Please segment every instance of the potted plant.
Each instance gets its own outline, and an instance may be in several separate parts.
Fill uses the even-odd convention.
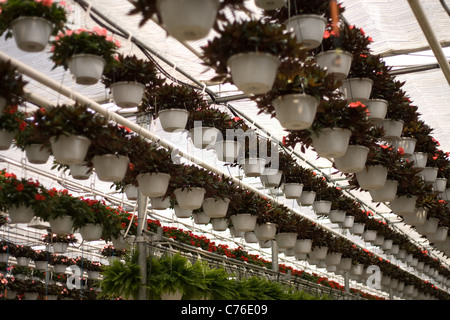
[[[258,214],[263,213],[267,210],[267,205],[268,201],[255,194],[252,192],[242,189],[236,189],[236,192],[233,197],[233,201],[231,201],[227,216],[230,218],[235,231],[242,232],[253,231],[255,228],[258,216]]]
[[[234,184],[230,179],[223,176],[219,176],[214,174],[205,172],[205,176],[207,175],[208,182],[205,186],[205,192],[204,199],[202,204],[202,208],[205,214],[211,218],[223,218],[227,216],[230,201],[232,200],[235,189],[236,188]]]
[[[34,216],[40,217],[48,208],[48,199],[45,188],[37,181],[23,178],[19,179],[13,174],[6,173],[3,169],[0,176],[0,182],[1,188],[0,193],[1,197],[0,204],[2,210],[9,213],[10,223],[30,223]]]
[[[59,253],[57,254],[65,253],[69,245],[69,244],[73,244],[77,242],[78,241],[73,234],[57,234],[49,233],[43,236],[43,242],[51,245],[54,253]]]
[[[101,255],[108,258],[115,257],[119,258],[124,256],[126,254],[126,250],[121,250],[117,249],[112,245],[108,245],[104,247],[103,247],[100,252]]]
[[[47,45],[51,35],[55,35],[60,31],[64,29],[67,18],[66,10],[60,3],[51,1],[40,1],[28,0],[24,1],[16,0],[8,0],[0,4],[0,10],[2,14],[0,21],[0,35],[6,34],[6,39],[10,38],[14,36],[17,46],[22,50],[28,52],[36,52],[43,51]]]
[[[231,83],[235,85],[247,95],[257,95],[266,93],[272,88],[280,62],[281,57],[295,56],[299,48],[295,39],[291,37],[285,26],[275,23],[266,22],[259,20],[250,20],[248,21],[237,21],[228,23],[217,29],[218,36],[211,40],[202,48],[203,52],[203,56],[207,61],[208,65],[214,68],[217,73],[217,79]]]
[[[180,208],[195,210],[201,208],[206,192],[205,187],[211,179],[204,181],[205,177],[209,177],[207,171],[194,165],[180,165],[174,167],[173,173],[171,173],[171,179],[168,192],[170,196],[175,198]]]
[[[35,124],[32,119],[25,119],[26,126],[24,130],[18,132],[15,138],[15,146],[26,153],[26,156],[29,162],[35,164],[46,164],[51,154],[51,147],[48,142],[44,144],[45,138]]]
[[[57,273],[64,273],[68,267],[76,264],[76,261],[72,258],[70,258],[61,254],[57,254],[59,255],[56,255],[55,259],[51,261],[51,265],[54,267],[54,271]]]
[[[84,162],[92,140],[106,122],[102,117],[88,110],[87,106],[77,104],[73,106],[64,104],[44,110],[38,109],[34,115],[34,122],[40,134],[43,138],[42,144],[50,143],[52,153],[56,161],[62,164],[72,165]]]
[[[24,88],[27,84],[22,75],[18,73],[16,68],[12,66],[10,61],[0,61],[0,80],[3,84],[0,90],[0,113],[2,113],[4,108],[8,105],[18,106],[23,102]]]
[[[140,104],[146,89],[149,88],[161,85],[165,81],[157,76],[157,70],[155,64],[149,60],[140,59],[135,55],[127,55],[119,54],[112,64],[110,68],[104,71],[101,80],[105,87],[110,89],[114,100],[117,105],[122,108],[129,108],[138,106]]]
[[[113,64],[117,50],[121,46],[118,41],[107,35],[107,30],[103,28],[94,27],[91,31],[83,28],[75,30],[68,29],[63,32],[58,33],[54,40],[51,41],[52,48],[50,58],[54,64],[54,68],[61,66],[65,70],[69,69],[76,79],[76,83],[83,85],[92,85],[97,83],[100,79],[105,69],[108,70]]]
[[[168,132],[173,132],[176,130],[184,130],[186,126],[190,113],[194,112],[207,106],[206,102],[200,92],[193,88],[184,85],[172,84],[163,84],[160,86],[153,88],[147,92],[143,102],[139,107],[139,111],[150,114],[154,119],[159,118],[163,129]]]
[[[276,243],[279,248],[284,249],[294,248],[295,246],[298,234],[297,229],[297,224],[299,217],[295,214],[290,212],[288,208],[283,206],[272,206],[268,209],[268,213],[273,217],[273,221],[277,226],[277,232],[275,236]]]
[[[112,233],[117,233],[120,231],[116,228],[113,227],[117,221],[111,219],[111,211],[105,204],[104,200],[91,199],[87,198],[80,198],[87,205],[87,209],[85,214],[74,224],[74,228],[78,225],[78,230],[82,237],[84,241],[97,241],[101,239],[105,239],[106,240],[110,239]]]
[[[26,124],[25,120],[26,114],[19,110],[17,106],[6,106],[0,116],[0,150],[8,150],[17,134],[26,129]]]
[[[36,269],[45,271],[47,268],[48,264],[51,264],[52,259],[55,259],[56,255],[52,254],[49,252],[45,250],[37,250],[36,249],[35,254],[32,258],[34,262]]]

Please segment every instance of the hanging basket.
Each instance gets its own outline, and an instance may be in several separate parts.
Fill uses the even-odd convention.
[[[286,199],[297,199],[301,196],[303,189],[303,184],[299,183],[284,183],[283,185],[283,189],[284,195]]]
[[[213,230],[221,232],[222,231],[226,231],[228,228],[228,219],[224,218],[211,218],[211,222]]]
[[[329,254],[328,252],[324,260],[324,261],[327,266],[329,265],[333,265],[335,266],[340,264],[342,256],[342,253],[336,252],[330,252]]]
[[[416,145],[417,140],[413,138],[409,137],[401,137],[393,140],[392,145],[393,148],[396,149],[402,148],[405,156],[411,156],[414,152]]]
[[[189,112],[184,109],[170,108],[172,109],[166,109],[158,111],[158,116],[162,129],[167,132],[174,132],[177,130],[184,130],[186,126],[189,116]]]
[[[401,120],[386,119],[381,122],[381,125],[384,131],[384,138],[389,139],[400,138],[401,135],[403,131],[404,124],[405,123]]]
[[[222,218],[226,216],[228,209],[230,201],[229,197],[224,199],[216,198],[205,198],[202,204],[202,208],[207,216],[208,216],[212,218]]]
[[[67,268],[67,265],[61,264],[57,264],[53,266],[54,272],[59,273],[65,273]]]
[[[196,213],[192,213],[192,218],[193,216],[194,223],[201,225],[206,225],[209,223],[210,223],[211,218],[207,216],[206,216],[204,212],[194,212]]]
[[[221,132],[217,129],[213,127],[200,127],[196,128],[192,128],[189,132],[189,135],[195,147],[201,149],[209,149],[214,148],[214,144],[216,143],[218,137]]]
[[[356,102],[358,101],[364,104],[366,104],[370,98],[371,92],[372,92],[373,80],[366,78],[352,78],[343,80],[340,90],[348,103]]]
[[[246,243],[258,243],[258,239],[256,237],[254,232],[252,231],[248,232],[245,232],[244,235],[244,239]]]
[[[359,145],[349,145],[345,154],[341,157],[334,159],[334,163],[337,169],[343,173],[354,173],[362,171],[365,167],[366,162],[369,150],[367,147]]]
[[[393,244],[393,240],[391,239],[385,239],[381,247],[382,249],[386,251],[391,249]]]
[[[246,95],[257,95],[264,94],[271,90],[276,77],[280,61],[278,57],[264,52],[249,52],[247,53],[242,53],[236,54],[230,57],[227,62],[231,75],[233,84]]]
[[[368,166],[363,170],[355,174],[359,185],[360,185],[361,189],[370,191],[371,190],[383,188],[387,179],[388,172],[386,168],[380,165],[376,165],[372,166]]]
[[[282,7],[286,4],[287,0],[255,0],[255,5],[260,8],[266,10],[274,10]]]
[[[254,230],[256,226],[257,216],[249,214],[236,214],[231,216],[231,220],[235,231],[238,232],[243,232],[254,231]]]
[[[134,185],[132,184],[128,184],[124,186],[124,192],[128,200],[137,200],[138,196],[138,188]]]
[[[320,200],[318,201],[314,201],[313,205],[312,206],[314,211],[316,215],[327,215],[329,214],[331,209],[332,203],[331,201],[324,200]]]
[[[50,225],[51,231],[56,234],[68,234],[72,233],[72,231],[74,223],[73,218],[70,216],[67,215],[56,218],[52,218],[48,221]]]
[[[364,232],[365,224],[363,223],[353,223],[353,225],[350,230],[351,233],[355,235],[362,235]]]
[[[4,130],[0,130],[0,150],[7,150],[9,149],[11,145],[15,135],[14,132],[10,132],[3,129]]]
[[[43,271],[47,270],[48,264],[49,263],[45,260],[41,260],[43,261],[34,261],[35,266],[37,270]]]
[[[103,229],[102,225],[91,223],[87,223],[87,224],[79,229],[79,233],[80,233],[84,241],[95,241],[100,240],[102,235]]]
[[[425,167],[427,163],[428,156],[427,153],[421,152],[415,152],[410,156],[406,157],[407,160],[411,162],[412,162],[412,166],[415,168],[425,168]]]
[[[112,93],[113,99],[116,105],[122,108],[132,108],[137,106],[141,103],[145,89],[145,85],[135,82],[118,82],[112,84],[110,88]]]
[[[219,161],[228,162],[234,162],[237,158],[238,157],[241,146],[239,142],[231,140],[222,140],[215,143],[214,146],[217,156],[217,157]]]
[[[170,207],[170,198],[168,197],[165,198],[161,197],[152,197],[151,199],[150,197],[151,206],[153,210],[164,210]]]
[[[294,248],[296,243],[298,233],[294,232],[280,232],[275,235],[275,240],[279,248],[286,249],[290,248]]]
[[[433,183],[436,181],[438,172],[438,168],[436,167],[425,167],[419,173],[419,174],[426,183]]]
[[[323,37],[325,31],[327,20],[323,16],[311,14],[301,14],[290,18],[284,22],[288,30],[291,30],[296,39],[298,43],[301,43],[302,47],[309,50],[316,48],[322,43]]]
[[[256,238],[260,241],[266,241],[275,239],[275,237],[277,229],[277,225],[273,223],[267,222],[268,223],[260,224],[255,226],[254,231]]]
[[[16,44],[21,51],[30,52],[40,52],[44,50],[49,42],[50,37],[53,30],[53,24],[49,21],[43,18],[39,17],[30,17],[24,16],[15,19],[11,24],[12,31]]]
[[[41,144],[32,144],[27,146],[25,150],[28,161],[33,164],[46,164],[51,154],[49,150]]]
[[[346,214],[345,211],[341,210],[331,210],[328,216],[331,223],[340,223],[344,222]]]
[[[393,201],[396,197],[397,192],[398,188],[398,181],[389,179],[387,179],[383,188],[369,190],[373,202],[389,202]]]
[[[406,196],[401,196],[397,197],[389,203],[389,205],[392,211],[396,214],[401,216],[410,214],[414,212],[416,203],[417,201],[417,196],[408,197]]]
[[[94,156],[92,160],[93,165],[98,178],[102,181],[109,182],[121,182],[124,178],[127,172],[129,163],[130,161],[128,157],[123,155],[107,154],[99,156]]]
[[[351,229],[353,226],[355,217],[351,215],[346,215],[344,220],[341,225],[341,228],[346,229]]]
[[[258,177],[262,175],[264,171],[266,160],[263,158],[245,158],[244,161],[243,166],[244,174],[248,177]]]
[[[337,265],[338,270],[346,272],[346,271],[350,271],[352,267],[352,259],[350,258],[342,258],[341,256],[341,260],[339,264],[340,265]]]
[[[12,207],[8,210],[10,222],[11,224],[15,224],[19,223],[26,224],[30,223],[34,217],[34,212],[32,208],[31,207],[27,207],[23,205],[18,205],[20,206],[14,206]]]
[[[428,218],[423,225],[416,226],[416,229],[419,234],[427,236],[436,232],[439,225],[439,220],[435,218]]]
[[[208,35],[216,19],[217,12],[219,7],[219,0],[197,0],[193,2],[192,1],[178,0],[158,0],[156,4],[158,11],[161,16],[162,22],[168,34],[180,41],[190,41],[202,39]]]
[[[193,210],[189,209],[182,209],[178,205],[174,206],[174,212],[177,218],[191,218]]]
[[[32,260],[28,257],[16,257],[17,265],[21,267],[28,267],[31,261]]]
[[[91,141],[87,138],[83,136],[76,135],[64,136],[62,135],[58,137],[50,137],[51,149],[52,153],[56,161],[62,164],[70,165],[73,164],[81,164],[85,159],[88,149],[91,145]]]
[[[326,158],[338,158],[344,156],[347,150],[349,144],[349,140],[351,135],[351,131],[347,129],[339,128],[323,128],[319,132],[312,134],[312,145],[318,155],[318,156]]]
[[[439,226],[434,234],[429,234],[427,237],[429,241],[429,242],[433,243],[440,242],[444,242],[447,238],[449,229],[447,227],[441,226],[440,228]]]
[[[377,237],[377,232],[374,230],[365,230],[363,234],[363,238],[365,242],[369,242],[370,243],[375,242],[375,241]]]
[[[437,178],[433,185],[433,191],[441,193],[445,191],[447,183],[447,179],[445,178]]]
[[[324,260],[328,252],[328,247],[324,246],[315,246],[309,254],[308,257],[313,260]]]
[[[264,173],[260,176],[260,180],[262,184],[265,188],[275,188],[279,186],[282,178],[282,171],[275,169],[270,169],[265,168]]]
[[[178,188],[174,190],[175,197],[178,204],[182,209],[188,209],[195,210],[201,208],[204,198],[205,192],[205,188],[194,187],[192,188]]]
[[[340,50],[330,50],[319,53],[316,57],[317,65],[327,70],[327,74],[333,76],[337,81],[341,81],[347,78],[351,67],[352,59],[352,55],[348,52]]]
[[[166,194],[169,184],[170,179],[170,175],[166,173],[159,173],[153,172],[155,173],[147,173],[139,174],[136,179],[137,179],[138,185],[140,191],[144,196],[152,198],[164,196]]]
[[[79,180],[87,180],[91,176],[92,172],[91,168],[85,164],[83,163],[81,164],[72,164],[69,166],[70,172],[70,174],[74,179]]]
[[[74,77],[77,84],[84,85],[93,85],[99,82],[102,76],[104,69],[106,65],[106,61],[102,57],[90,54],[76,54],[69,58],[68,65],[69,69],[71,73]]]
[[[312,240],[310,239],[297,239],[296,242],[294,249],[295,253],[298,254],[308,254],[311,252],[312,248]]]
[[[288,130],[301,130],[309,128],[313,122],[315,118],[319,101],[313,96],[302,94],[289,94],[280,96],[273,100],[272,104],[275,110],[277,120],[279,121],[282,127]]]
[[[314,203],[316,195],[316,192],[312,191],[304,191],[303,189],[301,196],[297,200],[298,205],[303,206],[312,206]]]
[[[385,118],[387,113],[389,102],[383,99],[370,99],[367,103],[367,108],[369,112],[369,120],[372,124],[377,125],[381,124]]]
[[[53,252],[57,254],[60,254],[65,253],[68,247],[68,243],[62,242],[55,242],[53,243],[52,244]]]

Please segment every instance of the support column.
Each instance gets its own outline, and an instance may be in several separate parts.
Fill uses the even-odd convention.
[[[275,240],[272,240],[272,270],[278,272],[279,270],[278,253],[278,248]]]

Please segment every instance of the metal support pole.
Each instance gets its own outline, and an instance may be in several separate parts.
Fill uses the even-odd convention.
[[[344,273],[345,290],[346,293],[350,293],[349,277],[349,273],[348,271]]]
[[[276,272],[280,271],[279,270],[278,255],[278,248],[275,240],[272,240],[272,270]]]

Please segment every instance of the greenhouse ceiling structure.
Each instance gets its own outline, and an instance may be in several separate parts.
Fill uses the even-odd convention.
[[[404,83],[404,89],[420,114],[420,118],[433,129],[432,134],[444,152],[450,152],[450,113],[447,109],[450,99],[450,68],[448,62],[450,51],[450,0],[343,0],[339,2],[346,8],[342,16],[348,24],[357,26],[373,39],[370,48],[374,54],[381,55],[396,79]],[[165,26],[158,23],[156,17],[141,25],[141,14],[128,14],[134,7],[131,0],[66,0],[65,5],[69,13],[68,27],[72,29],[83,28],[106,27],[109,35],[121,41],[120,53],[154,61],[163,77],[176,84],[187,85],[197,88],[209,102],[221,109],[244,120],[259,133],[280,144],[288,133],[277,119],[259,111],[254,100],[232,84],[214,81],[215,70],[208,66],[202,58],[202,48],[217,35],[213,30],[202,39],[190,41],[179,41],[167,33]],[[274,198],[291,207],[296,212],[316,222],[335,234],[341,235],[353,241],[358,245],[386,259],[395,260],[377,246],[363,241],[325,218],[318,219],[311,207],[303,207],[280,196],[281,191],[264,187],[259,178],[243,176],[238,167],[230,167],[217,160],[214,150],[199,150],[192,145],[187,133],[170,133],[163,130],[158,119],[150,119],[144,131],[138,129],[136,108],[121,108],[114,104],[110,91],[101,83],[87,86],[75,83],[69,71],[56,67],[50,59],[50,45],[42,52],[31,53],[20,50],[13,39],[7,39],[3,36],[0,40],[0,60],[10,60],[27,81],[24,110],[31,113],[37,109],[83,101],[90,104],[94,111],[174,151],[183,163],[196,165],[231,176],[261,195]],[[110,183],[98,180],[93,174],[87,181],[75,180],[68,173],[55,170],[51,161],[41,165],[34,165],[27,162],[24,152],[15,148],[0,152],[0,160],[3,168],[21,177],[37,179],[49,188],[66,188],[76,195],[87,197],[104,198],[131,211],[137,211],[138,203],[113,189]],[[314,150],[308,149],[304,152],[298,146],[290,150],[302,165],[325,177],[333,185],[340,188],[397,231],[409,237],[411,241],[450,268],[450,261],[446,254],[408,225],[385,204],[373,202],[370,193],[351,189],[347,178],[333,167],[331,160],[317,156]],[[216,232],[208,226],[200,226],[189,220],[178,219],[170,209],[164,212],[152,210],[150,205],[148,215],[171,225],[183,227],[209,236],[217,241],[241,245],[270,259],[275,259],[316,272],[320,271],[332,278],[342,280],[339,276],[280,254],[275,258],[269,248],[265,250],[232,237],[228,233]],[[34,242],[46,232],[43,228],[20,225],[14,226],[20,235],[17,239],[25,243]],[[238,12],[241,19],[259,19],[264,12],[251,0],[246,0],[245,5],[249,12]],[[86,252],[96,252],[105,245],[101,242],[86,243]],[[425,279],[434,283],[445,292],[450,292],[450,283],[441,284],[428,276],[420,273]],[[0,227],[0,238],[4,239],[10,235],[10,229]],[[390,296],[385,292],[364,288],[379,295]],[[410,270],[406,265],[399,262],[405,269]],[[230,11],[228,18],[234,19]]]

